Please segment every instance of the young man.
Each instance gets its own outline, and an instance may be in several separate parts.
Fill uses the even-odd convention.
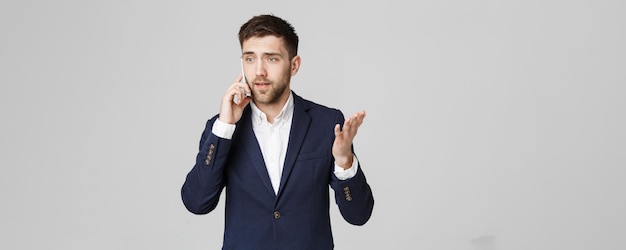
[[[297,53],[298,37],[290,23],[271,15],[260,15],[252,18],[240,27],[239,38],[242,51],[242,74],[228,88],[221,101],[220,113],[209,120],[201,137],[195,165],[188,174],[181,191],[183,203],[190,212],[197,214],[207,214],[216,207],[222,191],[226,187],[225,224],[223,249],[334,249],[329,214],[329,185],[334,190],[335,200],[344,219],[353,225],[363,225],[370,219],[374,203],[371,190],[353,150],[352,142],[365,116],[364,110],[345,119],[341,111],[323,106],[304,99],[290,90],[290,78],[300,70],[301,58]]]

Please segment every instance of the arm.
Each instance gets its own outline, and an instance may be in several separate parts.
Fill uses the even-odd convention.
[[[339,114],[338,121],[335,127],[335,138],[332,150],[333,156],[335,160],[335,164],[345,169],[351,169],[356,168],[356,173],[353,177],[343,180],[338,179],[334,173],[331,178],[331,186],[334,190],[336,202],[344,219],[348,222],[355,225],[364,225],[369,219],[373,210],[374,201],[370,187],[367,182],[359,163],[354,154],[352,143],[355,136],[365,116],[365,112],[363,111],[355,114],[344,121],[343,115]],[[343,120],[343,127],[339,126]]]
[[[187,176],[181,190],[181,194],[184,205],[191,212],[195,214],[205,214],[210,212],[216,207],[223,188],[226,185],[224,177],[224,167],[226,163],[227,155],[231,145],[230,140],[221,138],[212,133],[212,127],[217,117],[208,121],[205,129],[200,140],[199,151],[196,157],[196,161],[194,166]]]
[[[371,189],[367,182],[364,174],[360,166],[358,167],[357,174],[353,177],[343,181],[338,179],[332,174],[331,187],[333,188],[335,195],[335,200],[344,219],[351,224],[356,225],[364,225],[369,219],[373,211],[374,201]]]
[[[196,214],[205,214],[210,212],[216,207],[223,189],[226,184],[224,176],[224,170],[231,145],[231,139],[235,126],[234,124],[241,118],[243,111],[250,101],[250,98],[244,98],[243,92],[249,93],[250,89],[246,84],[241,83],[242,75],[239,75],[235,81],[230,86],[222,98],[219,116],[215,116],[207,122],[206,126],[201,138],[195,165],[189,173],[183,186],[181,192],[182,199],[184,204],[189,211]],[[235,104],[232,100],[237,95],[238,100]]]

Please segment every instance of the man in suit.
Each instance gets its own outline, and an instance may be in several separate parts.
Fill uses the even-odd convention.
[[[209,120],[201,137],[195,165],[188,174],[181,191],[183,203],[189,211],[195,214],[207,214],[216,207],[222,191],[226,187],[225,222],[223,249],[286,249],[291,250],[316,249],[330,249],[334,247],[329,214],[330,186],[334,191],[336,203],[344,220],[355,225],[363,225],[368,221],[372,213],[374,202],[372,193],[359,162],[354,153],[352,142],[365,116],[365,111],[358,112],[346,119],[340,110],[323,106],[304,99],[290,89],[290,78],[298,72],[302,59],[297,53],[298,37],[293,28],[287,21],[272,15],[260,15],[252,18],[240,27],[239,38],[242,51],[242,72],[226,91],[221,101],[220,113]]]

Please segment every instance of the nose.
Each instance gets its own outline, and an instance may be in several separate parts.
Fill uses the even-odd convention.
[[[257,60],[257,62],[255,64],[255,75],[258,76],[265,78],[267,75],[267,71],[266,73],[265,66],[263,60]]]

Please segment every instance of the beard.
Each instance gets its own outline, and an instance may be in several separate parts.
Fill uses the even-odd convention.
[[[266,90],[260,90],[253,88],[253,86],[250,86],[253,92],[253,99],[255,103],[262,104],[266,105],[279,104],[283,95],[288,89],[290,81],[291,74],[290,73],[291,69],[286,70],[282,77],[275,81],[269,79],[261,78],[254,79],[251,83],[251,85],[254,85],[254,82],[260,81],[269,83],[270,88]]]

